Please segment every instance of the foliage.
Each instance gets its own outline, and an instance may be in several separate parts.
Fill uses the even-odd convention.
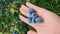
[[[49,10],[55,13],[60,16],[60,0],[4,0],[0,0],[0,34],[13,34],[13,30],[17,31],[18,33],[19,34],[27,34],[25,33],[29,30],[35,30],[35,29],[25,23],[19,19],[19,15],[21,14],[19,10],[19,9],[23,3],[25,5],[26,2],[29,1],[29,2],[38,6]]]

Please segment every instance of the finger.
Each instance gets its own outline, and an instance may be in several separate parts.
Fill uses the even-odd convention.
[[[44,14],[45,13],[49,13],[49,11],[40,7],[38,7],[28,2],[26,2],[26,4],[29,8],[33,8],[36,12],[37,10],[37,14],[42,17]]]
[[[44,9],[40,7],[38,7],[28,2],[26,4],[29,8],[33,8],[36,12],[37,10],[37,14],[40,16],[46,21],[50,21],[50,22],[54,19],[59,19],[59,17],[55,14],[48,10]],[[51,20],[51,18],[52,18],[52,19]],[[49,22],[47,22],[47,23],[48,23]]]
[[[19,15],[19,18],[26,23],[27,23],[27,18],[26,18],[21,15]]]
[[[21,7],[23,10],[28,12],[28,7],[24,5],[21,6]]]
[[[23,14],[28,17],[28,12],[24,10],[21,8],[20,7],[20,12]]]
[[[26,2],[26,4],[29,8],[33,8],[35,11],[42,10],[44,9],[40,7],[36,7],[38,6],[32,4],[28,2]]]
[[[28,34],[37,34],[35,31],[31,30],[26,33]]]
[[[26,23],[32,25],[32,26],[34,25],[38,26],[36,25],[42,25],[42,23],[28,23],[28,19],[24,17],[21,15],[20,14],[19,18]]]
[[[21,15],[20,14],[19,18],[26,23],[30,25],[37,30],[41,28],[40,27],[44,26],[43,25],[42,23],[38,24],[40,23],[28,23],[28,19],[24,17]]]

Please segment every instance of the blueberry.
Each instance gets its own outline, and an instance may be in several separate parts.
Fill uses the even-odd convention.
[[[36,18],[35,22],[36,20],[36,23],[41,23],[43,21],[42,18],[38,18],[40,17]]]
[[[32,16],[33,15],[29,13],[28,15],[31,19]]]
[[[0,4],[0,8],[4,8],[4,5],[2,4]]]
[[[31,13],[33,13],[35,11],[31,8],[29,8],[28,12]]]
[[[30,18],[28,18],[28,23],[32,23],[32,19]]]
[[[32,19],[32,23],[35,23],[35,19]]]
[[[7,10],[6,12],[6,16],[9,16],[10,14]]]
[[[39,16],[35,13],[32,13],[31,15],[30,12],[28,16],[32,18],[37,18]]]
[[[12,34],[17,34],[19,33],[15,30],[11,31],[14,33]]]
[[[6,24],[6,28],[8,28],[8,24]]]
[[[39,16],[35,13],[32,13],[31,18],[33,19],[34,18],[35,19]]]
[[[15,11],[17,8],[16,4],[14,7]]]

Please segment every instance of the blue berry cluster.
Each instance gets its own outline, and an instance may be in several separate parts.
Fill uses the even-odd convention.
[[[0,4],[0,8],[2,8],[3,10],[4,6],[3,4],[2,4]]]
[[[14,33],[12,34],[17,34],[19,33],[15,30],[11,31]]]
[[[14,7],[15,11],[17,8],[16,4]]]
[[[30,7],[28,11],[29,13],[28,22],[31,23],[41,23],[43,21],[41,17],[40,19],[37,13],[36,15],[36,12],[31,8]]]

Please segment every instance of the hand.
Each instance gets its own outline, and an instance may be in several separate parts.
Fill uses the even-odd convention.
[[[21,6],[20,10],[22,14],[23,14],[28,17],[28,10],[29,8],[33,8],[37,12],[38,15],[43,18],[42,19],[45,21],[43,23],[28,23],[27,18],[24,17],[21,15],[19,17],[21,20],[30,25],[33,27],[37,30],[37,32],[35,32],[31,30],[27,32],[27,34],[60,34],[60,17],[48,10],[44,9],[40,7],[38,7],[28,2],[26,3],[27,6],[24,5]],[[28,7],[27,7],[28,6]]]

